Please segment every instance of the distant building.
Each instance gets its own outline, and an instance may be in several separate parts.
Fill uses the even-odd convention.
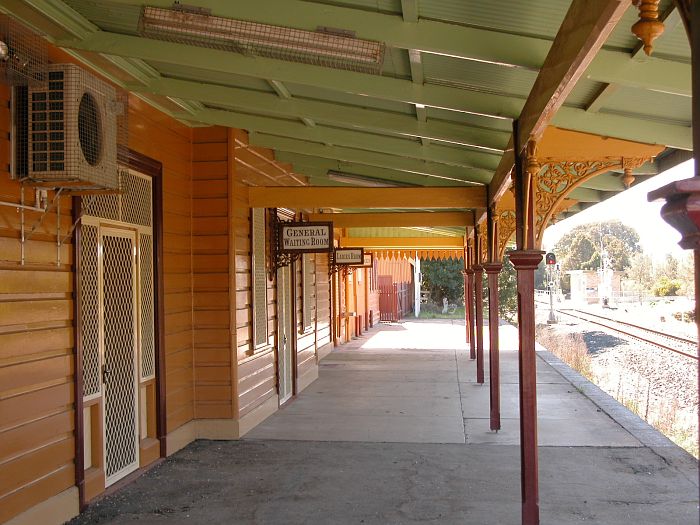
[[[619,296],[621,291],[621,281],[623,272],[614,271],[608,270],[608,279],[602,279],[601,272],[594,270],[573,270],[567,272],[571,277],[571,301],[576,303],[583,304],[603,303],[605,298],[612,302],[613,298]]]

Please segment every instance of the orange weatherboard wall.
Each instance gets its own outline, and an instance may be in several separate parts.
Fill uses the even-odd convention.
[[[72,248],[70,239],[60,250],[61,262],[57,265],[56,226],[56,211],[47,215],[25,246],[26,264],[20,267],[20,214],[16,208],[0,206],[0,473],[0,522],[5,521],[19,512],[73,486],[75,479],[73,464],[74,450],[74,414],[73,299]],[[9,176],[11,122],[8,106],[11,91],[5,86],[0,86],[0,189],[0,201],[20,202],[20,185]],[[66,233],[72,224],[70,199],[62,198],[60,220],[61,230]],[[31,230],[41,216],[39,212],[25,211],[25,224]],[[34,206],[34,190],[25,189],[25,202]]]
[[[245,131],[217,127],[193,129],[161,113],[134,96],[129,99],[129,149],[162,164],[162,272],[161,277],[164,402],[166,454],[171,454],[197,438],[236,439],[278,408],[277,282],[273,272],[268,272],[267,287],[268,345],[252,349],[251,211],[247,195],[249,186],[299,186],[307,183],[287,165],[276,162],[272,151],[250,145]],[[74,324],[75,262],[71,235],[60,248],[60,261],[57,265],[56,212],[49,212],[26,243],[26,265],[20,266],[20,213],[12,206],[0,206],[0,472],[0,523],[34,509],[37,504],[61,506],[61,513],[51,510],[54,519],[69,518],[78,512],[79,498],[75,462],[79,420],[75,415],[76,339]],[[318,376],[318,360],[332,350],[331,295],[328,254],[314,254],[309,276],[298,261],[294,266],[289,301],[293,301],[293,340],[296,394]],[[85,405],[89,419],[87,434],[93,441],[91,459],[84,473],[83,502],[88,502],[106,489],[102,455],[102,405],[93,399]],[[9,175],[11,121],[8,106],[10,89],[0,86],[0,201],[19,203],[21,185]],[[148,412],[149,432],[140,442],[141,468],[155,461],[161,452],[149,426],[154,415]],[[64,237],[72,227],[72,197],[65,195],[60,198],[60,229]],[[360,289],[356,304],[368,311],[375,297]],[[39,212],[25,211],[25,221],[29,229],[39,221]],[[34,205],[34,188],[25,187],[25,204]],[[267,269],[270,264],[272,235],[267,227]],[[315,210],[288,211],[299,219]],[[64,55],[52,50],[53,59],[69,61]],[[363,287],[371,272],[363,271]],[[314,284],[311,288],[302,284],[305,278]]]

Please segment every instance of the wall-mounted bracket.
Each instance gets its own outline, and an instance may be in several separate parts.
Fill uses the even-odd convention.
[[[293,219],[286,220],[279,217],[276,207],[269,212],[270,221],[271,241],[271,259],[269,272],[271,280],[276,273],[278,269],[291,265],[301,257],[302,253],[291,253],[281,252],[280,248],[281,242],[281,224],[294,222]]]

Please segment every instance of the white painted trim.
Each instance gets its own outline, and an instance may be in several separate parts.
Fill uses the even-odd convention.
[[[166,443],[166,456],[170,456],[183,448],[196,439],[196,420],[191,420],[173,431],[167,434]]]
[[[235,440],[240,437],[239,430],[239,421],[234,419],[198,419],[196,422],[196,439],[225,440]]]

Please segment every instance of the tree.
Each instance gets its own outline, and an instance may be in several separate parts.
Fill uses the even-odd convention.
[[[423,278],[422,289],[430,291],[431,301],[441,305],[444,297],[451,303],[463,304],[464,286],[464,280],[462,272],[463,268],[463,260],[447,259],[437,260],[421,259],[421,271]]]
[[[685,253],[683,258],[681,259],[678,270],[678,279],[681,283],[681,288],[678,293],[690,297],[695,293],[694,282],[695,275],[694,258],[692,252],[690,253]]]
[[[517,281],[516,272],[513,265],[510,261],[509,257],[505,256],[503,260],[503,267],[498,277],[499,305],[499,316],[511,322],[515,321],[517,317]]]
[[[635,291],[649,293],[654,285],[653,265],[651,257],[643,253],[637,253],[631,258],[630,265],[626,271],[626,277],[631,283]]]
[[[656,273],[657,280],[665,276],[669,281],[670,280],[678,279],[680,266],[679,261],[675,258],[669,253],[667,253],[664,262],[660,265]]]
[[[595,270],[601,267],[601,249],[606,251],[614,270],[623,270],[630,266],[632,257],[637,253],[641,253],[638,233],[632,228],[618,221],[604,223],[595,223],[579,226],[573,229],[559,240],[553,250],[559,260],[562,271],[575,270]]]

